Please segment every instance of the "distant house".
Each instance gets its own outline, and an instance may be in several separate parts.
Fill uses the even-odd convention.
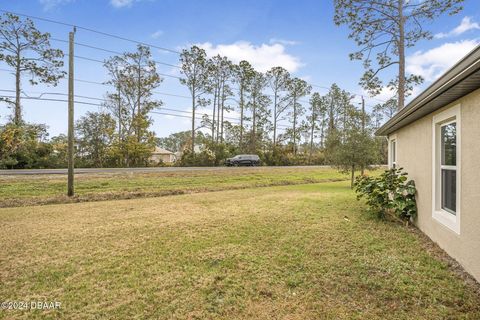
[[[389,120],[377,131],[377,135],[389,137],[389,165],[404,168],[415,182],[418,190],[417,198],[418,212],[417,226],[450,255],[480,282],[480,95],[480,47],[477,47],[438,79]]]
[[[172,152],[168,150],[158,147],[156,147],[149,158],[150,162],[155,163],[163,162],[164,163],[174,163],[176,160],[176,155]]]

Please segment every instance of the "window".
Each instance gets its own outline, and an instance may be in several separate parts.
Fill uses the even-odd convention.
[[[460,212],[459,208],[460,190],[460,107],[456,106],[437,115],[433,119],[433,183],[432,187],[433,191],[433,217],[447,227],[459,234]]]
[[[391,143],[391,147],[392,163],[392,167],[395,168],[396,166],[396,140],[392,140]]]
[[[456,215],[456,170],[457,172],[456,163],[456,122],[445,124],[440,126],[441,161],[441,208],[452,214]]]
[[[389,167],[392,168],[396,168],[397,166],[397,139],[396,135],[392,135],[394,136],[389,137],[389,148],[388,152],[389,156]]]

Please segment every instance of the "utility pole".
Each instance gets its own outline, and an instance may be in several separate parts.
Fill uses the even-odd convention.
[[[361,96],[362,102],[362,135],[365,136],[365,127],[366,123],[365,114],[365,101],[363,95]],[[365,169],[363,165],[361,167],[361,174],[363,177]]]
[[[68,178],[67,195],[70,197],[74,195],[74,35],[77,29],[74,27],[72,32],[69,33],[69,68],[68,91]]]

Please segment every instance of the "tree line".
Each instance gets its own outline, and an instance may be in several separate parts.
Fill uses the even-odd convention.
[[[308,164],[331,164],[353,172],[374,163],[384,163],[386,159],[385,140],[373,137],[373,131],[399,108],[403,107],[405,98],[414,86],[422,81],[421,77],[405,74],[405,50],[420,40],[430,38],[431,34],[422,27],[423,22],[431,20],[445,12],[455,14],[461,10],[461,0],[431,0],[413,3],[402,0],[390,0],[376,3],[362,0],[335,0],[335,24],[346,25],[351,29],[350,37],[361,47],[349,57],[363,61],[366,70],[359,83],[373,95],[379,94],[383,86],[379,73],[393,65],[398,65],[398,76],[387,84],[397,95],[368,111],[348,92],[334,83],[325,95],[315,92],[307,81],[294,76],[280,66],[272,68],[266,72],[258,72],[248,60],[235,63],[220,55],[209,57],[202,48],[195,46],[182,51],[179,58],[180,84],[189,90],[191,105],[191,129],[159,139],[152,129],[151,113],[163,106],[163,102],[155,96],[154,90],[163,84],[148,46],[138,45],[135,51],[116,55],[103,62],[112,90],[106,91],[100,111],[87,113],[76,122],[76,166],[140,166],[155,165],[148,160],[157,145],[182,153],[177,165],[219,165],[228,157],[240,153],[258,153],[265,164],[273,165]],[[42,124],[30,124],[23,121],[21,98],[24,75],[28,75],[31,86],[41,83],[54,86],[64,77],[63,64],[64,52],[50,46],[50,34],[37,29],[31,20],[6,13],[0,16],[0,61],[11,67],[15,80],[13,96],[2,95],[0,100],[12,110],[12,115],[0,128],[0,168],[57,167],[65,165],[66,137],[62,135],[48,139],[47,127]],[[376,56],[376,65],[373,60],[371,56]]]
[[[76,166],[98,167],[113,166],[139,166],[158,165],[148,161],[156,145],[182,152],[178,165],[219,165],[228,157],[240,153],[255,153],[260,155],[265,163],[271,165],[312,164],[342,164],[350,161],[357,169],[381,161],[381,143],[373,137],[372,115],[354,104],[352,95],[334,84],[325,96],[312,91],[312,86],[302,79],[293,76],[283,67],[274,67],[264,73],[257,71],[248,60],[237,64],[220,55],[209,58],[203,49],[196,46],[181,51],[179,62],[181,75],[179,83],[188,89],[191,99],[191,130],[186,134],[178,133],[165,138],[157,138],[152,128],[151,112],[162,108],[163,102],[154,95],[154,90],[161,86],[163,80],[158,73],[156,64],[148,46],[138,45],[135,51],[112,56],[103,62],[112,89],[107,91],[100,111],[87,113],[75,123]],[[14,99],[3,96],[2,101],[13,110],[12,115],[0,129],[0,168],[62,167],[66,165],[66,136],[62,135],[48,139],[47,125],[26,123],[23,119],[21,98],[24,75],[29,74],[31,86],[42,82],[55,87],[65,75],[63,68],[63,51],[50,46],[50,34],[39,31],[30,19],[23,19],[8,13],[1,16],[0,33],[3,39],[0,46],[0,60],[14,69],[15,85]],[[372,145],[367,158],[347,160],[347,154],[342,148],[355,144],[352,139],[360,139],[363,146]],[[229,116],[233,110],[238,116]]]

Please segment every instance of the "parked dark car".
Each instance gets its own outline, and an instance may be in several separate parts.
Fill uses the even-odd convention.
[[[260,165],[260,159],[258,155],[236,155],[235,157],[226,159],[225,164],[228,166],[256,166]]]

